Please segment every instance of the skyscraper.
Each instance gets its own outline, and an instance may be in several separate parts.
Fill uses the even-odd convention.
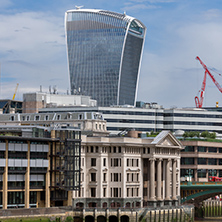
[[[125,14],[121,14],[108,11],[89,9],[77,9],[67,11],[65,16],[66,32],[68,60],[70,80],[71,90],[72,94],[78,93],[90,96],[97,101],[99,106],[122,105],[135,105],[135,101],[137,93],[138,78],[140,69],[141,57],[144,41],[146,31],[146,27],[138,20]]]

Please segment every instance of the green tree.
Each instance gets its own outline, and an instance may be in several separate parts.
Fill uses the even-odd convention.
[[[209,138],[209,132],[207,131],[205,131],[201,133],[201,137],[207,138],[208,136]]]

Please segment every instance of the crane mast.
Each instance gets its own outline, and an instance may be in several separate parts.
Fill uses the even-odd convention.
[[[195,98],[196,108],[202,108],[203,103],[204,95],[206,84],[206,78],[207,74],[209,75],[214,83],[222,94],[222,89],[220,85],[216,80],[209,70],[208,69],[207,67],[199,57],[197,55],[196,59],[199,60],[200,63],[203,67],[205,69],[205,73],[202,85],[201,90],[200,98],[199,99],[197,95]]]
[[[14,94],[13,95],[12,101],[13,99],[14,101],[16,94],[19,84],[17,83]]]

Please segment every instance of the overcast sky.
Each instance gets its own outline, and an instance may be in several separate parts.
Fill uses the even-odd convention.
[[[103,9],[121,13],[125,11],[127,15],[133,16],[143,22],[147,28],[147,33],[144,47],[137,100],[148,102],[156,102],[166,108],[175,107],[195,107],[194,99],[201,87],[205,70],[195,58],[198,55],[209,68],[213,68],[222,74],[222,0],[114,0],[110,1],[104,0],[35,0],[0,0],[0,61],[1,65],[0,88],[0,99],[12,98],[17,84],[19,83],[18,91],[15,99],[22,99],[23,93],[39,91],[41,84],[44,91],[48,91],[50,85],[57,87],[59,93],[65,93],[69,88],[69,83],[64,25],[64,15],[65,11],[82,5],[86,8]],[[204,102],[204,106],[214,106],[217,100],[222,107],[222,94],[208,77]],[[222,76],[212,72],[218,82],[222,85]]]

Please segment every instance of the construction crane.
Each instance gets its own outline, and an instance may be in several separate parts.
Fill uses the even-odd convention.
[[[207,67],[197,55],[196,59],[199,60],[200,63],[203,67],[205,69],[205,73],[201,89],[200,97],[199,99],[197,95],[195,98],[196,108],[202,108],[203,103],[204,95],[206,84],[206,80],[207,74],[209,75],[214,83],[222,94],[222,89],[220,85],[215,79],[214,77],[208,69]]]
[[[19,84],[17,83],[14,94],[12,100],[14,100],[16,95],[16,94]]]

